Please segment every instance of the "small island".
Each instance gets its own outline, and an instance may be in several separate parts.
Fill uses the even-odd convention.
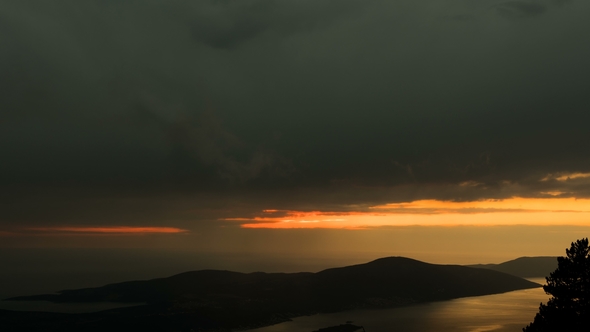
[[[344,324],[340,324],[340,325],[323,328],[313,331],[314,332],[353,332],[361,330],[365,332],[363,327],[354,325],[351,323],[348,323]]]

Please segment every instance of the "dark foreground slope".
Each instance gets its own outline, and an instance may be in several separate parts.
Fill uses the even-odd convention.
[[[489,269],[517,276],[525,278],[542,277],[546,277],[557,268],[557,257],[521,257],[516,259],[498,264],[485,264],[469,265],[469,267],[482,268]]]
[[[225,271],[214,271],[210,270],[189,272],[167,278],[119,283],[96,288],[63,291],[58,294],[14,298],[10,300],[46,300],[56,302],[146,302],[145,306],[118,309],[88,314],[64,314],[0,312],[0,325],[13,327],[12,330],[43,331],[95,331],[106,330],[176,331],[241,329],[273,324],[301,315],[357,308],[374,308],[505,292],[519,289],[539,287],[539,285],[517,277],[490,270],[448,265],[435,265],[399,257],[390,257],[359,265],[330,269],[315,273],[253,273],[247,274]]]

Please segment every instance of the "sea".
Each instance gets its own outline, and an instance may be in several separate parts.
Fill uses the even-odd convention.
[[[323,328],[343,324],[350,322],[355,325],[363,327],[366,332],[486,332],[490,331],[499,332],[519,332],[532,321],[539,308],[540,303],[548,301],[549,297],[541,288],[536,288],[491,295],[461,298],[447,301],[433,302],[409,306],[386,309],[370,310],[354,310],[336,313],[307,316],[296,318],[291,321],[258,329],[250,330],[250,332],[311,332]],[[541,284],[545,282],[545,278],[530,278],[529,280]]]

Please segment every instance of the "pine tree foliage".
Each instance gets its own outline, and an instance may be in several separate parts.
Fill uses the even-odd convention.
[[[553,296],[545,305],[541,303],[539,311],[536,315],[533,322],[523,329],[524,332],[575,332],[582,331],[586,332],[590,331],[590,250],[588,238],[571,243],[571,248],[566,250],[566,257],[558,257],[558,268],[546,278],[547,283],[543,288],[547,294]]]

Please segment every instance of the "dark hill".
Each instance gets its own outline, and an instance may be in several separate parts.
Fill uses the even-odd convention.
[[[146,306],[118,309],[96,314],[85,314],[90,319],[75,323],[78,327],[87,325],[108,328],[110,321],[128,325],[132,316],[144,323],[151,319],[158,320],[167,319],[165,324],[148,325],[155,331],[202,329],[244,328],[272,324],[300,315],[349,309],[387,307],[429,301],[498,293],[541,286],[523,279],[496,271],[453,265],[435,265],[400,257],[389,257],[358,265],[329,269],[316,273],[243,273],[207,270],[184,273],[166,278],[110,284],[102,287],[63,291],[57,294],[13,298],[10,300],[46,300],[56,302],[147,302]],[[155,326],[169,326],[162,329]]]
[[[521,257],[516,259],[498,264],[487,264],[469,265],[469,267],[489,269],[517,276],[525,278],[542,277],[546,277],[557,268],[557,257]]]
[[[325,270],[314,275],[313,293],[325,299],[329,299],[343,303],[361,303],[368,306],[377,305],[382,302],[384,306],[412,302],[419,302],[448,299],[460,297],[499,293],[517,289],[540,287],[525,280],[501,273],[487,273],[495,272],[455,265],[440,265],[430,264],[402,257],[390,257],[380,259],[364,264]]]

